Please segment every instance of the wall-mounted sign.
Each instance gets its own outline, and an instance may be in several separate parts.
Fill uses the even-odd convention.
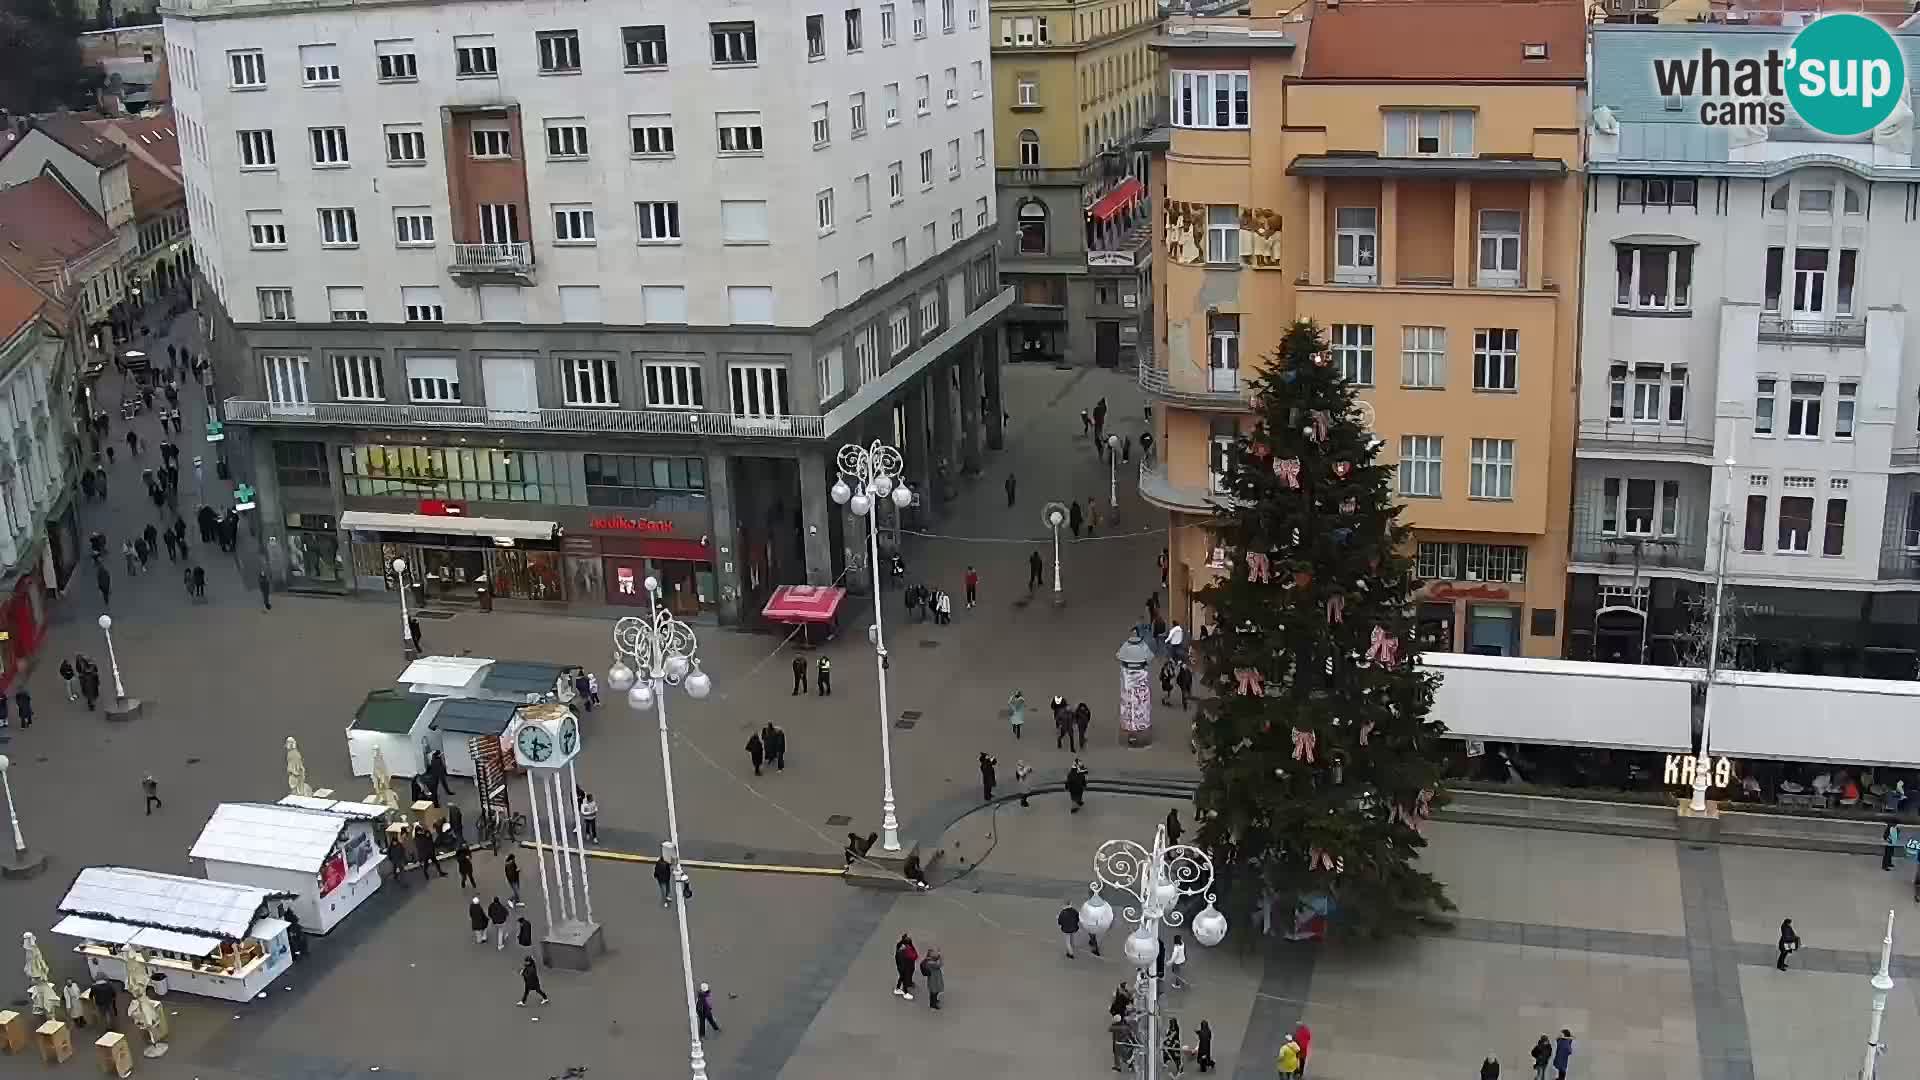
[[[421,515],[432,516],[463,517],[468,513],[463,502],[438,499],[426,499],[419,502],[418,511]]]
[[[1131,267],[1135,265],[1135,258],[1133,253],[1129,251],[1103,251],[1095,250],[1087,252],[1087,260],[1089,267]]]
[[[628,565],[620,565],[616,568],[616,580],[618,592],[623,595],[637,595],[637,576],[635,567]]]
[[[1667,785],[1692,786],[1698,765],[1696,755],[1668,754],[1665,759],[1664,781]],[[1712,772],[1708,778],[1709,788],[1726,788],[1732,781],[1732,761],[1723,755],[1713,763]]]
[[[1448,582],[1441,582],[1429,586],[1427,593],[1428,597],[1435,600],[1475,599],[1492,600],[1503,600],[1510,598],[1510,591],[1504,587],[1485,583],[1465,585]]]
[[[594,530],[607,531],[653,533],[670,533],[674,531],[673,524],[669,521],[656,519],[634,518],[622,516],[599,516],[589,519],[589,527]]]

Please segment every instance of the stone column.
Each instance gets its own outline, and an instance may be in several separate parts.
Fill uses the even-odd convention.
[[[836,508],[827,493],[830,482],[827,478],[828,462],[825,450],[811,448],[800,451],[797,461],[802,508],[803,544],[807,584],[828,585],[834,578],[828,514]]]
[[[1472,208],[1472,182],[1464,180],[1455,182],[1453,214],[1453,288],[1465,288],[1473,284],[1478,242],[1474,229],[1474,220]]]
[[[926,384],[931,394],[934,456],[929,472],[940,483],[939,477],[944,476],[946,485],[957,485],[960,462],[956,460],[953,377],[953,363],[943,356],[925,372]],[[941,491],[943,500],[952,491]]]
[[[728,456],[723,450],[711,449],[706,454],[707,500],[710,508],[712,533],[710,539],[718,590],[718,616],[722,624],[734,624],[740,620],[740,559],[736,546],[738,541]]]
[[[913,488],[921,497],[920,520],[923,527],[936,519],[941,499],[932,482],[936,446],[930,429],[928,411],[931,399],[930,377],[925,374],[907,398],[906,445],[899,447],[905,459],[905,466]]]
[[[960,406],[961,410],[962,469],[968,476],[978,476],[982,470],[982,398],[985,392],[981,377],[980,348],[977,338],[969,340],[962,345]]]
[[[981,364],[983,390],[987,398],[987,409],[985,419],[985,433],[987,448],[1000,451],[1004,444],[1004,408],[1001,379],[1002,365],[1000,349],[1002,339],[997,326],[982,329],[975,337]]]

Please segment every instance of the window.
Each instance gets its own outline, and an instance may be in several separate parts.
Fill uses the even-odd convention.
[[[1476,284],[1482,288],[1503,288],[1518,287],[1521,283],[1521,244],[1522,214],[1517,210],[1481,210],[1479,214],[1479,254]]]
[[[1765,268],[1765,285],[1763,303],[1763,311],[1771,313],[1780,312],[1784,269],[1784,247],[1768,247]]]
[[[458,403],[460,399],[457,359],[447,356],[408,356],[405,361],[410,402],[435,404]]]
[[[1334,324],[1330,329],[1330,345],[1339,371],[1346,381],[1357,386],[1372,386],[1374,379],[1374,328],[1370,325],[1348,324]]]
[[[349,157],[345,128],[337,126],[309,128],[313,156],[312,161],[316,167],[347,165]]]
[[[926,0],[910,0],[911,8],[911,28],[913,37],[917,39],[926,37],[927,30]]]
[[[1239,391],[1239,379],[1241,336],[1240,319],[1237,314],[1213,314],[1208,317],[1208,361],[1209,391],[1230,393]]]
[[[1475,331],[1474,385],[1475,390],[1511,391],[1517,388],[1517,329],[1482,328]]]
[[[554,225],[554,243],[561,244],[589,245],[595,242],[594,210],[588,204],[553,204],[552,209]]]
[[[1421,542],[1417,544],[1416,576],[1423,580],[1452,580],[1456,578],[1455,559],[1456,545],[1451,543]]]
[[[445,321],[444,308],[438,286],[401,287],[401,296],[406,322],[441,322]]]
[[[261,321],[295,321],[293,292],[290,288],[272,287],[262,287],[257,290]]]
[[[1864,199],[1862,190],[1850,185],[1844,185],[1844,212],[1853,216],[1864,213]]]
[[[956,31],[955,0],[940,0],[941,6],[941,25],[944,33],[952,33]]]
[[[1832,213],[1834,191],[1828,188],[1802,187],[1799,191],[1798,205],[1801,212],[1814,213]]]
[[[1854,250],[1840,250],[1839,255],[1837,290],[1837,315],[1851,315],[1854,310],[1854,297],[1858,258],[1858,252]]]
[[[584,118],[546,119],[545,130],[549,160],[584,159],[588,157],[588,128]]]
[[[1826,501],[1825,514],[1825,526],[1823,539],[1822,554],[1826,556],[1837,557],[1844,554],[1844,545],[1846,524],[1847,500],[1843,498],[1831,498]]]
[[[1249,72],[1216,72],[1176,71],[1171,74],[1171,118],[1174,126],[1192,128],[1228,128],[1241,129],[1249,127]]]
[[[1747,495],[1746,514],[1743,532],[1743,550],[1749,552],[1763,552],[1768,506],[1768,495],[1755,493]]]
[[[919,298],[918,311],[921,333],[930,336],[941,328],[940,302],[938,290],[930,289],[923,292]]]
[[[837,347],[824,350],[815,356],[815,372],[820,404],[824,404],[841,393],[843,389],[844,363],[841,350]]]
[[[716,114],[718,129],[719,152],[723,154],[760,154],[763,149],[761,119],[760,113],[756,112],[724,112]]]
[[[396,245],[401,247],[432,246],[434,242],[434,227],[430,207],[400,207],[395,209],[394,218]]]
[[[933,186],[933,152],[930,148],[920,152],[918,160],[920,185],[923,191]]]
[[[299,441],[275,440],[273,446],[277,479],[281,487],[326,487],[330,485],[326,447],[323,443]]]
[[[354,247],[359,244],[356,209],[349,207],[334,208],[320,208],[318,214],[322,247]]]
[[[1836,440],[1851,440],[1854,436],[1857,401],[1857,383],[1843,381],[1838,384],[1834,430],[1833,435]]]
[[[915,77],[916,115],[927,115],[930,111],[930,76],[923,74]]]
[[[328,296],[331,322],[367,322],[369,317],[365,299],[365,290],[360,287],[328,287]]]
[[[332,356],[335,398],[340,401],[379,402],[385,400],[384,382],[381,367],[381,359],[378,355],[337,353]]]
[[[413,124],[386,125],[384,131],[388,164],[423,164],[426,160],[426,150],[424,130],[421,125]]]
[[[739,417],[778,419],[788,415],[787,372],[783,366],[771,364],[734,364],[729,367],[732,412]]]
[[[1757,435],[1772,435],[1773,429],[1776,398],[1776,380],[1771,378],[1761,378],[1756,380],[1756,394],[1754,414],[1753,432]]]
[[[850,94],[849,106],[850,136],[856,138],[865,135],[867,131],[866,96],[864,92]]]
[[[666,27],[661,24],[622,27],[626,69],[665,67],[668,61]]]
[[[536,42],[539,60],[539,69],[543,74],[576,73],[581,70],[579,36],[576,30],[536,32]]]
[[[871,182],[870,174],[864,173],[855,177],[853,182],[854,200],[854,206],[857,220],[864,219],[871,215],[872,209]]]
[[[1337,208],[1335,212],[1335,282],[1371,285],[1377,283],[1377,209],[1372,207]]]
[[[949,67],[944,70],[944,101],[946,106],[950,108],[959,105],[959,96],[957,80],[957,68]]]
[[[857,332],[853,340],[853,350],[856,369],[862,386],[877,378],[882,369],[879,347],[877,326],[869,325]]]
[[[1469,496],[1478,499],[1509,500],[1513,499],[1514,440],[1477,438],[1471,441],[1470,453]]]
[[[896,28],[895,5],[890,3],[880,5],[879,12],[881,42],[883,46],[892,46],[896,40]]]
[[[1684,311],[1689,309],[1693,248],[1680,246],[1617,244],[1616,249],[1616,308],[1625,310]]]
[[[830,124],[829,107],[826,102],[816,102],[810,108],[811,130],[814,145],[816,149],[826,146],[830,143]]]
[[[417,77],[417,58],[413,39],[390,39],[375,42],[378,78],[382,82],[414,81]]]
[[[834,220],[834,191],[830,188],[816,192],[817,227],[820,234],[824,235],[833,231],[835,227]]]
[[[642,369],[646,406],[650,408],[671,409],[704,409],[704,401],[701,365],[697,362],[675,361],[652,361],[644,364]]]
[[[562,285],[557,288],[561,312],[561,321],[565,323],[585,323],[598,324],[604,321],[602,310],[600,287],[596,285]]]
[[[1037,82],[1031,78],[1019,78],[1016,85],[1016,107],[1027,108],[1036,108],[1040,106]]]
[[[1794,261],[1793,312],[1816,314],[1826,311],[1825,300],[1829,251],[1822,249],[1795,249]]]
[[[1239,262],[1239,209],[1235,206],[1209,206],[1208,211],[1206,262],[1210,265],[1220,266],[1229,265],[1237,266]]]
[[[1788,437],[1817,438],[1820,433],[1820,415],[1824,386],[1823,381],[1796,379],[1789,382],[1789,409],[1786,433]]]
[[[1813,518],[1813,498],[1804,496],[1783,496],[1780,500],[1776,550],[1783,553],[1804,553],[1808,551]]]
[[[509,158],[512,153],[512,141],[510,132],[503,122],[489,122],[475,122],[470,134],[471,138],[472,157],[479,159]]]
[[[651,201],[636,203],[638,242],[644,244],[678,244],[682,239],[680,223],[679,205],[677,201]],[[764,209],[764,203],[756,204]]]
[[[233,50],[228,52],[231,76],[230,87],[235,88],[249,89],[267,86],[266,69],[263,52],[259,50]]]
[[[284,249],[287,245],[286,231],[283,212],[276,210],[247,211],[251,247],[256,250]]]
[[[728,286],[727,292],[730,322],[737,325],[750,324],[769,325],[775,323],[774,302],[774,290],[768,286]]]
[[[956,209],[949,212],[949,239],[956,242],[963,239],[966,234],[964,219],[964,212],[960,209]]]
[[[1018,135],[1019,162],[1022,167],[1039,167],[1041,163],[1041,152],[1038,132],[1032,129],[1022,129]]]
[[[947,147],[947,174],[950,179],[958,178],[961,172],[961,146],[959,138],[948,140]]]
[[[1413,157],[1471,157],[1475,155],[1475,113],[1470,110],[1389,110],[1384,113],[1385,130],[1383,156],[1392,158]]]
[[[642,508],[704,510],[705,460],[699,457],[658,457],[594,454],[583,455],[584,477],[587,488],[587,504],[598,506],[622,506]]]
[[[674,139],[671,118],[666,115],[636,115],[629,118],[632,154],[637,157],[668,157],[674,154]]]
[[[1403,364],[1402,385],[1407,387],[1428,388],[1441,388],[1445,386],[1446,335],[1444,327],[1424,326],[1405,326],[1403,330]]]
[[[240,156],[241,169],[273,169],[277,164],[273,132],[269,129],[239,130],[238,137]]]
[[[981,24],[981,0],[967,0],[968,28],[977,29]]]
[[[1654,480],[1634,478],[1626,481],[1625,520],[1625,534],[1632,536],[1650,536],[1653,532],[1655,511],[1656,485]],[[1609,489],[1618,482],[1615,477],[1607,479]]]
[[[883,86],[883,95],[884,117],[885,123],[889,126],[899,123],[899,83],[888,83]]]
[[[763,201],[723,200],[721,204],[721,227],[723,244],[764,244],[769,242],[769,220],[767,203]]]
[[[509,203],[483,204],[478,207],[481,227],[481,242],[487,244],[511,244],[520,242],[518,219],[518,205]]]
[[[757,43],[754,25],[750,22],[722,22],[709,24],[713,64],[718,65],[736,65],[757,63]]]
[[[1399,468],[1400,492],[1403,496],[1439,498],[1442,494],[1443,448],[1443,437],[1438,435],[1406,435],[1401,438],[1401,458]]]
[[[1238,438],[1233,432],[1231,420],[1217,420],[1212,422],[1208,439],[1209,491],[1214,494],[1230,494],[1232,456]]]
[[[456,72],[459,77],[497,77],[497,58],[496,49],[491,35],[454,36],[453,42],[456,54]]]
[[[337,85],[340,81],[340,69],[337,45],[332,44],[311,44],[298,47],[303,76],[303,86],[320,86]]]
[[[910,310],[903,306],[893,311],[890,320],[890,353],[897,357],[909,350],[913,342],[911,315]]]
[[[619,403],[616,362],[613,358],[590,357],[563,358],[561,362],[565,401],[566,405],[578,407],[617,407]]]
[[[261,357],[269,404],[279,407],[309,405],[308,380],[309,359],[303,355],[282,355],[271,354]]]
[[[863,49],[863,16],[860,8],[851,8],[844,11],[843,15],[845,28],[846,51],[851,52],[857,52]]]
[[[970,97],[977,99],[984,96],[985,90],[984,61],[971,61],[970,68]]]
[[[1617,207],[1622,208],[1630,207],[1651,208],[1692,207],[1697,205],[1697,180],[1692,178],[1668,177],[1621,177],[1617,185]]]
[[[1017,213],[1017,228],[1019,236],[1019,251],[1023,254],[1045,254],[1049,247],[1047,213],[1044,205],[1036,200],[1029,200],[1020,204]]]
[[[642,301],[643,317],[646,323],[684,325],[688,320],[685,287],[677,285],[642,286]]]
[[[805,17],[805,27],[807,59],[816,60],[824,58],[826,54],[824,22],[824,15],[812,14]]]
[[[989,222],[989,211],[988,200],[984,197],[979,197],[975,203],[975,219],[974,226],[977,231],[987,229]]]
[[[987,163],[987,140],[986,129],[975,129],[973,136],[973,143],[974,165],[978,167],[984,167]]]

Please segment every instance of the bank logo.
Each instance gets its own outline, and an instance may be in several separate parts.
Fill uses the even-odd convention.
[[[1808,126],[1832,136],[1850,136],[1868,132],[1889,118],[1908,88],[1904,56],[1894,36],[1879,23],[1857,14],[1833,14],[1818,19],[1799,30],[1786,50],[1771,49],[1759,57],[1728,58],[1705,48],[1696,56],[1654,60],[1654,80],[1659,93],[1668,98],[1695,99],[1701,123],[1714,126],[1777,126],[1786,123],[1788,107]]]

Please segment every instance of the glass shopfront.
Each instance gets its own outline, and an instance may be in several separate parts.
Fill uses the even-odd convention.
[[[341,578],[340,550],[336,519],[330,515],[290,513],[285,517],[286,527],[287,568],[289,583],[295,587],[306,585],[337,585]]]
[[[502,449],[357,445],[340,448],[343,491],[349,497],[359,496],[489,502],[575,504],[565,453]]]
[[[355,576],[363,582],[381,581],[389,592],[397,586],[390,566],[395,558],[406,560],[410,584],[420,587],[426,600],[461,604],[477,602],[483,585],[498,599],[514,599],[544,602],[565,602],[567,594],[563,560],[556,541],[516,541],[512,547],[498,546],[491,538],[478,536],[355,532],[351,547]]]

